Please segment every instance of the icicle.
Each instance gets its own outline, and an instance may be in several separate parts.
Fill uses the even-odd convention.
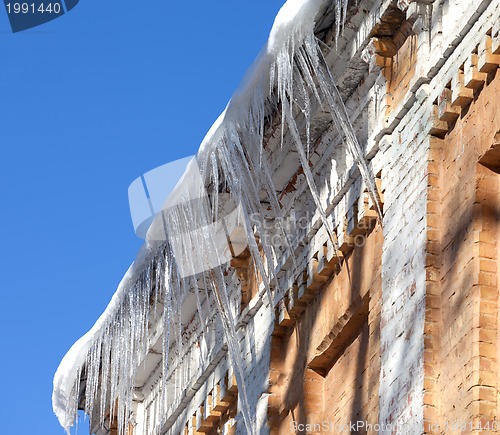
[[[285,45],[285,52],[278,56],[276,61],[278,72],[278,95],[281,100],[282,106],[282,125],[287,125],[296,147],[304,174],[316,207],[320,215],[323,224],[335,249],[338,250],[336,236],[329,222],[320,199],[319,193],[309,166],[309,162],[295,120],[293,112],[293,91],[294,85],[293,74],[294,56],[295,50],[291,49],[291,54],[288,52],[290,44],[293,48],[293,38],[290,38],[291,42]],[[316,86],[312,77],[308,72],[308,68],[303,58],[301,63],[307,84],[311,89],[315,90]],[[318,92],[314,90],[314,94],[319,98]],[[298,78],[303,87],[302,77]],[[306,122],[311,118],[307,113]],[[296,56],[301,58],[300,51]],[[304,107],[311,107],[306,104]]]
[[[162,366],[162,379],[161,412],[162,414],[167,411],[166,407],[167,403],[167,378],[169,365],[169,354],[168,354],[170,338],[170,332],[172,315],[171,292],[170,277],[172,276],[170,256],[169,258],[168,254],[165,258],[164,281],[163,293],[162,297],[163,301],[163,329],[162,352],[163,363]]]
[[[305,47],[316,51],[319,61],[318,63],[312,63],[316,68],[316,72],[322,93],[333,115],[333,119],[339,131],[343,132],[349,150],[359,169],[363,180],[367,187],[373,203],[375,204],[380,223],[381,225],[383,221],[382,212],[379,205],[380,199],[376,188],[373,174],[372,174],[364,156],[364,152],[358,141],[350,121],[349,116],[337,87],[326,64],[326,62],[318,45],[314,37],[305,40]]]
[[[246,385],[244,379],[244,364],[241,355],[241,350],[236,337],[234,320],[233,320],[229,302],[227,295],[227,291],[223,276],[219,267],[216,271],[212,270],[209,272],[210,276],[210,282],[213,288],[221,317],[226,341],[228,348],[231,361],[235,367],[235,373],[239,390],[241,394],[242,412],[243,418],[248,435],[256,435],[256,432],[246,389]]]

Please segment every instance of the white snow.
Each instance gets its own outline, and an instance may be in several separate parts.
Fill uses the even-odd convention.
[[[297,35],[298,41],[304,38],[305,34],[310,34],[314,27],[314,21],[319,9],[324,2],[323,0],[290,0],[285,3],[276,16],[269,38],[267,45],[267,52],[274,55],[280,51],[290,35]]]

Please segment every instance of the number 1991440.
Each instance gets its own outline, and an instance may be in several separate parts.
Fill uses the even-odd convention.
[[[61,3],[48,3],[43,3],[39,4],[31,3],[6,3],[7,13],[9,14],[13,13],[16,14],[39,14],[43,13],[52,14],[59,14],[61,11]]]

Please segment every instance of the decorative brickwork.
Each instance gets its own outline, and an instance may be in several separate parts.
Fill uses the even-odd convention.
[[[338,427],[351,421],[377,421],[378,409],[378,386],[380,374],[380,325],[381,259],[382,233],[379,226],[368,235],[365,245],[353,248],[342,263],[342,268],[319,286],[314,297],[300,314],[293,313],[294,319],[279,323],[273,337],[271,361],[269,407],[271,433],[289,434],[296,425],[327,422]]]

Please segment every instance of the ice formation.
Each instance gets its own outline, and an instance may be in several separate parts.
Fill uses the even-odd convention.
[[[137,368],[148,351],[148,328],[151,315],[161,319],[163,331],[163,369],[161,414],[166,413],[167,378],[170,347],[182,346],[180,307],[190,292],[195,294],[198,315],[203,323],[203,301],[214,300],[223,326],[229,354],[239,388],[242,418],[248,434],[255,434],[254,413],[248,403],[244,379],[243,364],[235,329],[235,317],[231,308],[225,276],[227,260],[217,241],[220,229],[213,225],[220,221],[220,213],[232,212],[245,234],[245,242],[272,306],[272,286],[275,267],[273,246],[258,243],[259,236],[254,217],[264,216],[260,193],[265,192],[274,216],[281,217],[281,211],[263,144],[265,122],[269,109],[280,108],[282,129],[287,129],[295,144],[311,195],[334,244],[335,236],[321,203],[308,162],[309,138],[303,143],[294,115],[298,111],[303,113],[309,129],[313,101],[328,108],[335,124],[341,133],[376,205],[376,192],[367,162],[354,133],[341,98],[323,58],[314,34],[315,18],[323,4],[332,5],[336,13],[336,24],[338,33],[346,16],[347,0],[288,0],[277,15],[267,45],[224,111],[204,139],[198,153],[148,232],[145,245],[125,276],[108,307],[92,329],[73,346],[61,363],[54,377],[53,410],[67,433],[75,419],[79,402],[84,399],[86,414],[98,412],[100,421],[104,420],[104,409],[111,408],[111,418],[117,418],[119,434],[124,434],[131,410]],[[191,170],[199,171],[198,182],[192,182]],[[85,384],[85,396],[80,398],[80,385]],[[220,197],[225,190],[230,191],[230,199]]]

